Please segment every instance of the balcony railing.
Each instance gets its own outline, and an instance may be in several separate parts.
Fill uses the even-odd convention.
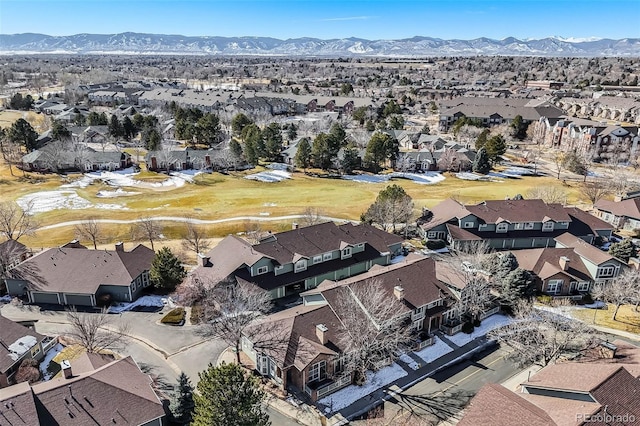
[[[428,346],[431,346],[434,342],[434,341],[433,337],[430,337],[426,339],[415,343],[417,344],[414,346],[414,350],[417,351],[418,351]]]
[[[55,346],[58,342],[58,341],[57,337],[55,337],[47,336],[42,342],[42,349],[43,353],[46,353],[51,347]]]
[[[482,313],[480,316],[480,319],[483,320],[488,317],[498,312],[499,312],[500,308],[499,306],[496,306],[491,309]]]
[[[449,321],[444,323],[440,327],[442,331],[443,331],[448,335],[453,335],[457,333],[461,330],[463,324],[461,322],[457,321]]]
[[[350,384],[351,384],[351,375],[347,374],[340,377],[335,381],[317,389],[317,398],[319,399],[326,395],[334,392]]]

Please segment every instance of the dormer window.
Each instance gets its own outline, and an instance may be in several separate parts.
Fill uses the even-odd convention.
[[[352,256],[352,249],[351,247],[347,247],[343,249],[341,253],[342,253],[342,259],[349,258]]]
[[[474,222],[470,222],[468,221],[463,223],[463,228],[473,228],[474,226]]]
[[[324,260],[322,261],[327,261],[332,259],[332,253],[330,252],[326,253],[324,253],[322,259]]]
[[[307,261],[306,259],[302,259],[295,263],[295,272],[298,272],[303,271],[307,269]]]
[[[257,274],[259,275],[264,274],[268,272],[268,266],[262,266],[257,268]]]
[[[508,223],[504,222],[497,224],[496,228],[496,232],[501,233],[506,233],[508,230]]]
[[[544,232],[553,231],[554,229],[554,222],[552,221],[548,221],[543,223],[542,230]]]

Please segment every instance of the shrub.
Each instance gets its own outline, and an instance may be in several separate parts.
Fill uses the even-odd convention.
[[[479,327],[481,324],[481,320],[477,318],[476,318],[473,323],[474,327]]]
[[[168,313],[161,319],[161,323],[165,324],[176,325],[183,325],[185,320],[186,313],[184,308],[180,307],[172,310]]]
[[[428,239],[425,243],[426,248],[431,250],[435,250],[445,248],[447,243],[443,240],[439,239]]]
[[[552,300],[553,300],[552,296],[546,295],[540,295],[536,297],[536,298],[539,303],[546,305],[551,305]]]
[[[191,309],[190,320],[192,324],[199,324],[201,321],[203,317],[204,313],[204,309],[201,305],[197,304],[194,304]]]
[[[471,322],[465,322],[462,327],[461,330],[463,333],[470,334],[473,332],[474,328],[474,324]]]

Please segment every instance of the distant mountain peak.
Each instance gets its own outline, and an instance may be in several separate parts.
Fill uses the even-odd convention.
[[[67,36],[53,36],[32,33],[5,35],[0,34],[0,54],[26,54],[49,53],[82,54],[135,54],[222,55],[323,56],[329,57],[348,56],[377,56],[402,57],[500,55],[527,56],[631,56],[640,57],[640,38],[627,38],[619,40],[603,39],[592,37],[581,38],[554,36],[541,39],[518,39],[510,36],[500,40],[483,37],[470,40],[455,39],[451,40],[422,36],[393,40],[370,40],[354,37],[335,39],[322,39],[306,37],[283,40],[267,37],[246,36],[242,37],[191,36],[126,32],[117,34],[79,34]]]

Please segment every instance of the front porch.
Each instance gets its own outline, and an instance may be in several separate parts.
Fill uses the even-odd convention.
[[[328,378],[320,381],[316,381],[305,384],[304,389],[305,394],[314,402],[329,394],[334,392],[347,386],[352,383],[352,378],[350,374],[345,374],[333,379]]]

